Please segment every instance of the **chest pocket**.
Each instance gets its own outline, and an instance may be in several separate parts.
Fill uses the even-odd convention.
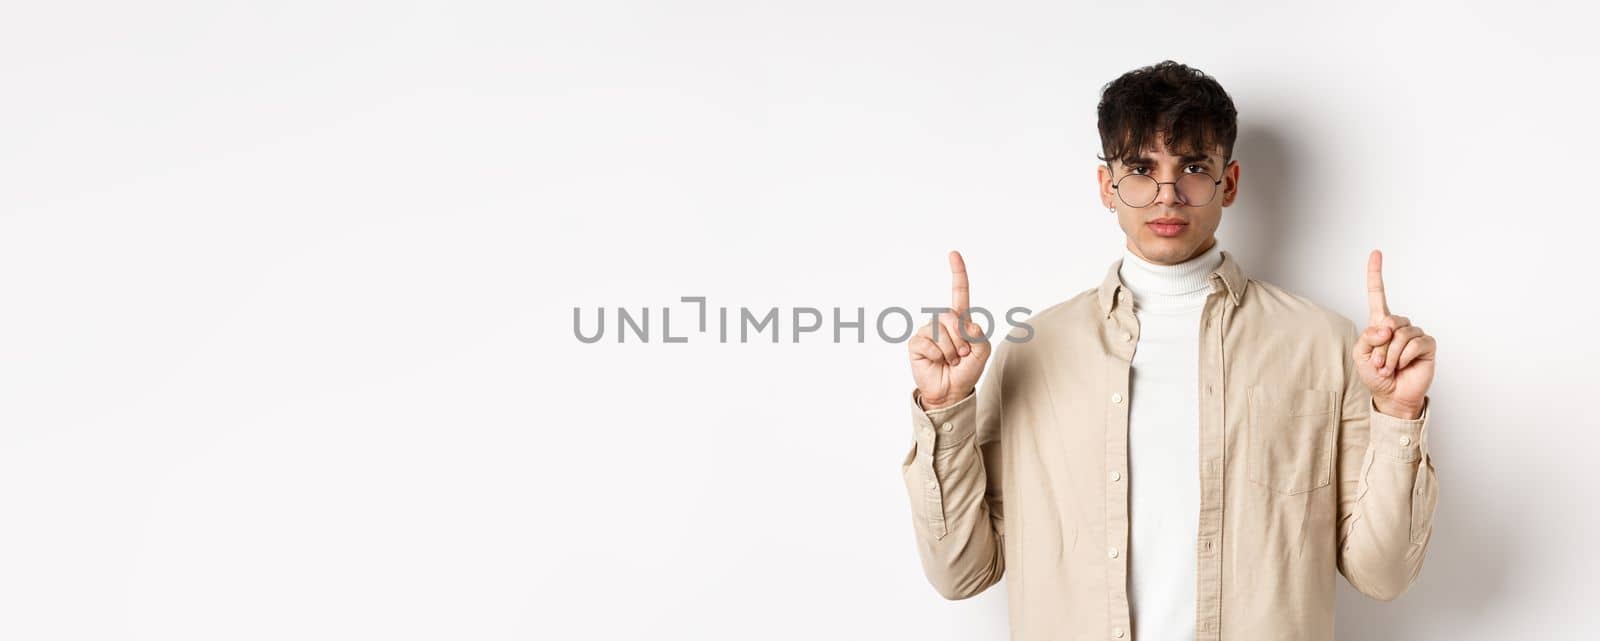
[[[1249,480],[1283,494],[1298,494],[1324,487],[1331,483],[1337,421],[1338,392],[1272,384],[1262,384],[1249,387],[1249,445],[1247,462]]]

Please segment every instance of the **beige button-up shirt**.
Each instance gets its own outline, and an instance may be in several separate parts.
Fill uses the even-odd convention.
[[[1270,283],[1248,278],[1225,250],[1197,329],[1199,343],[1199,483],[1196,640],[1203,641],[1332,641],[1336,572],[1362,593],[1381,600],[1395,599],[1415,581],[1428,546],[1438,491],[1427,443],[1428,399],[1415,421],[1379,413],[1354,366],[1352,352],[1360,330],[1351,320]],[[1128,423],[1130,367],[1140,328],[1118,274],[1121,258],[1112,264],[1101,284],[1030,317],[1033,334],[1026,342],[997,341],[977,391],[952,406],[924,412],[915,389],[911,401],[914,443],[902,462],[916,542],[925,574],[938,593],[949,599],[967,598],[1006,578],[1012,641],[1129,641],[1138,638],[1129,611],[1129,509]],[[1011,336],[1028,337],[1021,326]]]

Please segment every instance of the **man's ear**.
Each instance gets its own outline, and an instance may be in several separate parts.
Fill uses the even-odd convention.
[[[1107,164],[1103,163],[1097,166],[1097,178],[1099,185],[1099,191],[1103,206],[1108,209],[1114,207],[1115,196],[1112,186],[1112,171]]]
[[[1240,166],[1237,160],[1230,160],[1229,164],[1224,168],[1223,175],[1223,183],[1224,197],[1222,203],[1223,206],[1230,206],[1237,196],[1240,173]]]

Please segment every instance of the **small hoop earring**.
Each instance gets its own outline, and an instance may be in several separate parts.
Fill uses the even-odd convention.
[[[1118,211],[1116,209],[1113,205],[1112,207],[1108,207],[1108,212],[1114,214]]]

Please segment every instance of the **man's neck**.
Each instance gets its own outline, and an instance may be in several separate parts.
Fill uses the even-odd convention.
[[[1210,247],[1192,258],[1176,264],[1166,265],[1151,262],[1139,256],[1131,249],[1125,247],[1119,275],[1124,285],[1134,297],[1136,308],[1155,310],[1175,310],[1202,305],[1210,290],[1209,276],[1221,263],[1221,248],[1214,241]]]

